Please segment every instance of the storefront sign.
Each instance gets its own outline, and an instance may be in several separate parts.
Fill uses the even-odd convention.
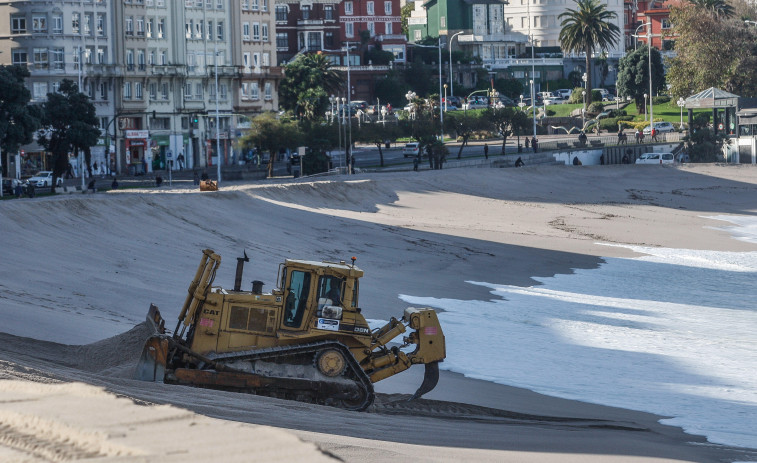
[[[130,139],[145,139],[149,138],[149,131],[147,130],[126,130],[125,133],[125,138]]]

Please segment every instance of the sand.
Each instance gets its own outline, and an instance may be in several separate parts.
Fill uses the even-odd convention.
[[[345,260],[354,255],[366,275],[361,283],[361,305],[367,318],[382,319],[400,315],[404,307],[397,294],[483,299],[491,297],[484,288],[464,284],[460,277],[484,282],[494,272],[502,284],[531,285],[534,278],[599,266],[603,257],[634,256],[631,250],[599,243],[733,251],[757,251],[756,245],[731,239],[720,223],[705,216],[756,213],[757,168],[750,166],[693,165],[682,167],[639,166],[531,167],[520,169],[459,169],[417,173],[369,174],[315,181],[271,180],[254,184],[226,183],[219,192],[201,193],[185,187],[121,191],[105,194],[0,201],[0,231],[4,241],[0,288],[0,380],[0,461],[74,460],[89,457],[104,461],[210,461],[222,454],[227,461],[326,461],[335,457],[347,461],[712,461],[757,460],[757,453],[709,444],[702,438],[659,423],[656,415],[564,400],[442,372],[439,386],[418,403],[403,401],[421,382],[422,369],[416,368],[377,384],[377,405],[364,414],[256,396],[134,381],[129,377],[146,331],[141,323],[151,301],[159,305],[169,322],[174,321],[203,248],[213,248],[225,258],[215,282],[232,286],[235,259],[244,249],[251,258],[244,280],[260,279],[272,288],[279,263],[285,258]]]

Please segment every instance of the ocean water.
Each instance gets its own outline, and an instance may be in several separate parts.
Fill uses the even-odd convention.
[[[467,281],[491,289],[492,300],[458,300],[400,295],[401,299],[413,305],[443,308],[439,316],[445,332],[448,356],[441,368],[484,380],[531,389],[549,395],[655,413],[669,418],[661,422],[681,427],[688,433],[706,436],[710,442],[757,449],[757,252],[736,253],[627,246],[649,255],[637,258],[609,258],[596,270],[576,270],[574,274],[537,279],[541,285],[526,287]],[[757,217],[715,217],[731,223],[723,225],[738,239],[757,242]],[[480,355],[493,350],[501,355]]]

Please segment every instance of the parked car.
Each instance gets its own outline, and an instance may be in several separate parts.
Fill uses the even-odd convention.
[[[553,92],[555,95],[560,97],[564,99],[564,100],[568,100],[572,94],[572,90],[570,89],[558,89]]]
[[[661,121],[663,122],[655,122],[654,124],[655,130],[660,133],[671,132],[675,131],[675,128],[671,122]],[[646,126],[643,130],[643,134],[647,135],[651,133],[651,126]]]
[[[606,89],[602,88],[595,88],[591,90],[593,91],[597,91],[601,94],[602,101],[611,101],[608,99],[613,97],[612,96]]]
[[[635,164],[674,164],[674,155],[668,152],[658,153],[653,152],[651,153],[644,153],[636,160]]]
[[[408,142],[410,143],[406,143],[405,147],[403,149],[403,157],[407,158],[408,157],[413,157],[418,155],[419,151],[419,143],[417,142]]]
[[[3,195],[7,195],[11,196],[16,194],[16,187],[20,185],[22,188],[22,194],[26,188],[24,183],[20,180],[13,178],[2,178],[2,187]]]
[[[36,187],[45,187],[52,186],[53,176],[53,171],[40,171],[34,176],[29,179],[28,182]],[[58,177],[57,182],[56,181],[57,186],[62,186],[62,178]]]
[[[362,100],[354,100],[356,101],[351,101],[351,104],[353,108],[365,111],[368,107],[369,106],[367,102]]]
[[[463,104],[463,109],[469,110],[474,109],[484,109],[489,107],[488,102],[480,100],[471,100],[467,103]]]

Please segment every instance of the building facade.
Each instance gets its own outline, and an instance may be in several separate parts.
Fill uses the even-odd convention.
[[[29,0],[0,3],[0,16],[8,20],[0,22],[0,63],[26,65],[32,73],[28,83],[35,102],[43,102],[48,92],[55,91],[63,78],[78,81],[96,107],[103,135],[98,146],[93,148],[93,160],[117,173],[137,174],[170,167],[196,169],[235,164],[243,160],[235,143],[255,113],[278,109],[277,88],[280,72],[277,67],[272,13],[268,0],[233,1],[221,0],[86,0],[75,2],[60,0],[38,1]]]

